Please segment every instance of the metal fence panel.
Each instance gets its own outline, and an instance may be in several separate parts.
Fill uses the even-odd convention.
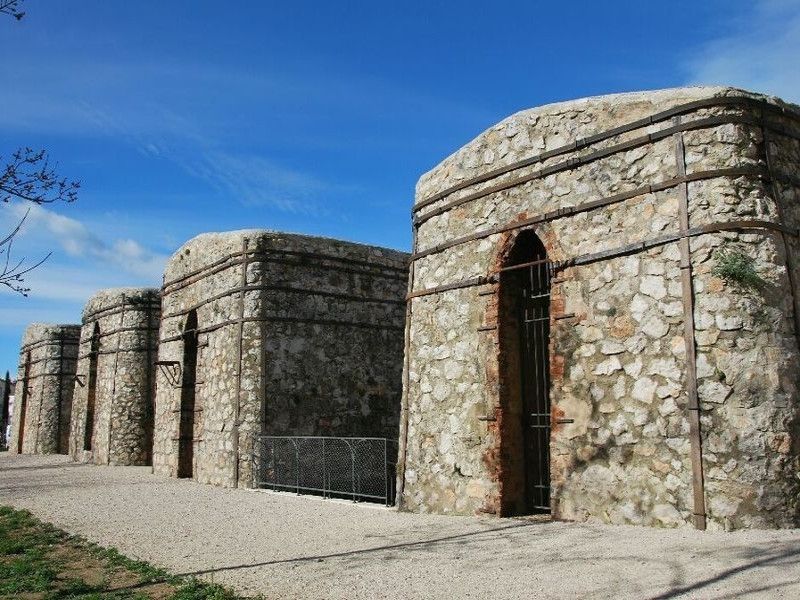
[[[316,494],[326,497],[350,498],[354,501],[366,501],[381,502],[388,506],[394,503],[395,465],[398,441],[384,438],[333,437],[327,436],[260,436],[256,445],[254,460],[255,487],[260,488]]]

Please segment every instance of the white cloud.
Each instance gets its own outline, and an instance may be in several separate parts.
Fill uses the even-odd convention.
[[[715,84],[730,85],[779,96],[787,101],[800,102],[800,0],[757,0],[746,17],[730,23],[729,32],[710,41],[699,48],[694,58],[686,65],[689,75],[687,84]]]
[[[19,220],[30,210],[27,218],[15,241],[18,255],[38,252],[42,248],[48,248],[57,243],[69,256],[86,262],[88,270],[96,270],[96,267],[111,267],[137,280],[158,282],[168,256],[147,249],[134,240],[122,238],[106,241],[80,221],[57,213],[41,206],[13,203],[3,208],[11,213],[13,219]],[[29,281],[35,276],[31,274]]]

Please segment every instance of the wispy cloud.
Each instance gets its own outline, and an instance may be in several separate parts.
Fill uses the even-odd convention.
[[[347,186],[328,183],[312,175],[280,166],[268,159],[258,156],[241,156],[213,150],[207,150],[198,157],[186,156],[172,156],[182,167],[195,176],[204,180],[221,192],[231,194],[234,199],[248,206],[272,206],[282,211],[307,215],[324,216],[330,212],[323,202],[324,197],[334,191],[354,191],[356,186]]]
[[[71,257],[119,270],[139,280],[158,281],[168,256],[147,249],[138,242],[132,239],[124,238],[105,240],[80,221],[57,213],[41,206],[14,203],[3,208],[11,214],[12,219],[20,220],[28,210],[31,210],[17,238],[17,248],[23,252],[49,246],[56,243]]]
[[[800,6],[800,0],[756,0],[748,16],[730,24],[730,33],[711,40],[696,51],[696,57],[690,60],[686,66],[688,73],[688,84],[726,84],[776,95],[790,101],[800,102]]]

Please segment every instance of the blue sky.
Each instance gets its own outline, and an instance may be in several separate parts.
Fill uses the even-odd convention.
[[[409,213],[417,177],[491,125],[519,109],[582,96],[701,83],[727,83],[775,94],[800,103],[800,0],[756,0],[552,2],[264,2],[85,0],[62,1],[26,0],[26,19],[0,18],[0,156],[22,146],[48,149],[62,173],[83,183],[78,203],[35,209],[15,248],[16,255],[36,258],[53,249],[55,255],[27,279],[33,291],[27,300],[0,289],[0,370],[14,370],[23,327],[30,321],[77,322],[85,299],[98,288],[128,285],[160,285],[163,261],[186,240],[205,231],[260,227],[323,235],[403,249],[410,247]],[[0,206],[1,229],[12,228],[21,206]]]

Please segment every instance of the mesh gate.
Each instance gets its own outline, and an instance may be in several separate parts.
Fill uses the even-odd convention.
[[[363,501],[380,502],[388,506],[394,503],[395,467],[397,452],[397,441],[384,438],[364,438],[317,436],[260,436],[257,441],[255,455],[254,484],[257,488],[288,491]]]

